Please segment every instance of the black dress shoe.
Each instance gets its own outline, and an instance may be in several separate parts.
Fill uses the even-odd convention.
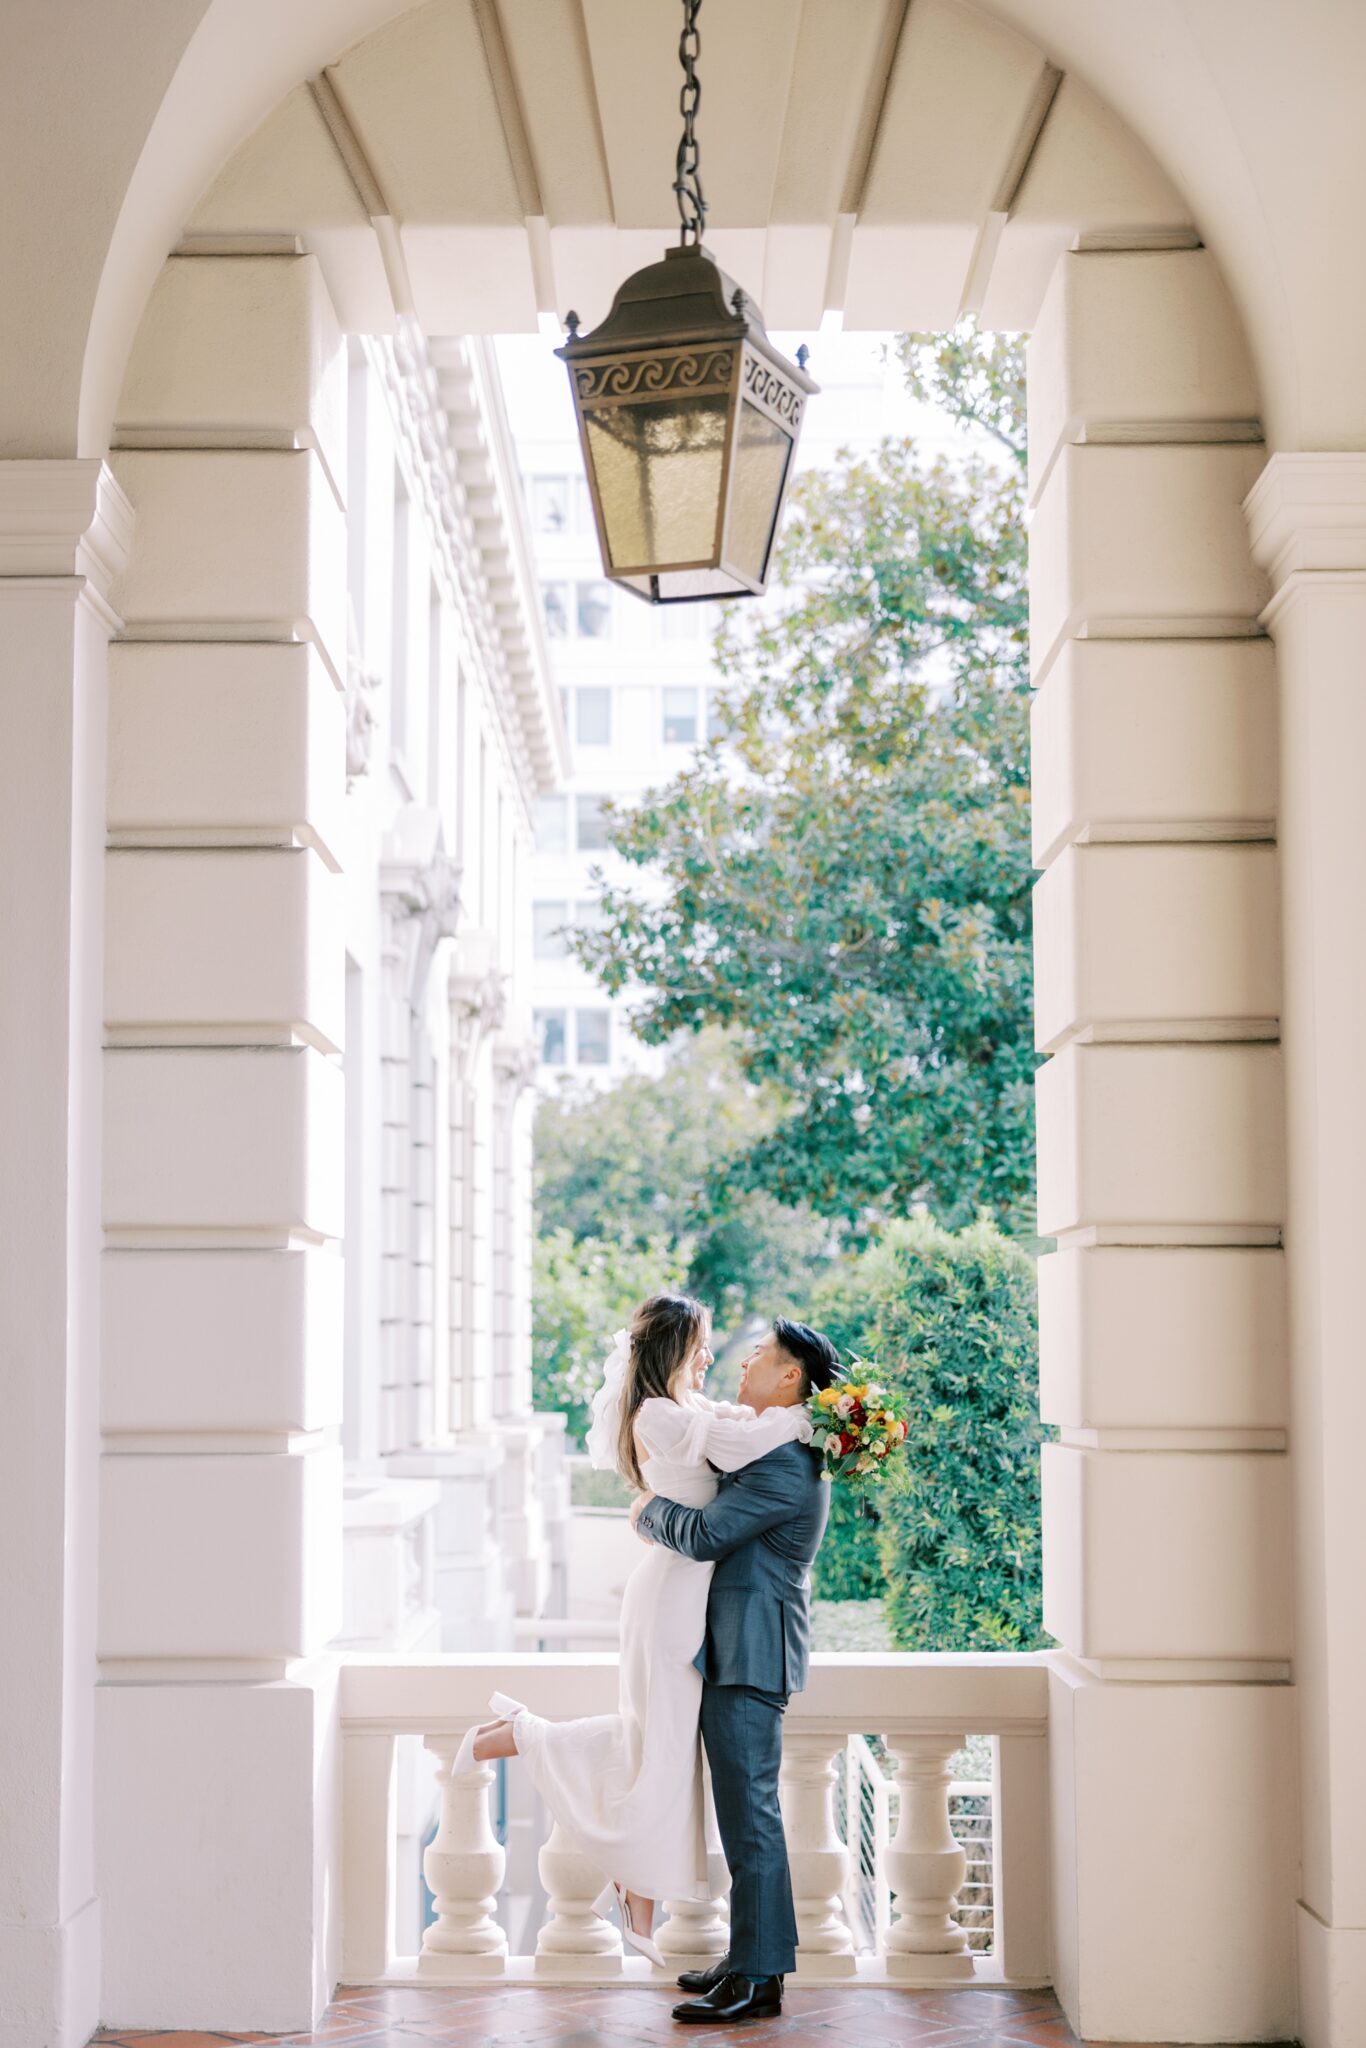
[[[706,1995],[674,2007],[672,2017],[680,2022],[703,2024],[729,2024],[777,2017],[781,2012],[782,1980],[776,1975],[753,1984],[748,1977],[728,1971]]]
[[[729,1956],[723,1955],[706,1968],[684,1971],[677,1979],[678,1986],[690,1995],[710,1992],[730,1971]]]

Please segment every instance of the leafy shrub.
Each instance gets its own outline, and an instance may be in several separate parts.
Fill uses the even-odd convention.
[[[859,1597],[849,1590],[868,1576],[871,1541],[880,1562],[886,1617],[898,1648],[959,1651],[1032,1648],[1047,1640],[1042,1631],[1039,1445],[1044,1433],[1037,1416],[1037,1324],[1034,1267],[1029,1255],[985,1217],[955,1233],[922,1217],[886,1226],[875,1243],[825,1278],[813,1294],[810,1317],[838,1343],[876,1361],[880,1377],[904,1395],[911,1424],[906,1451],[884,1483],[861,1502],[833,1501],[829,1559],[816,1570],[816,1589],[825,1597]]]

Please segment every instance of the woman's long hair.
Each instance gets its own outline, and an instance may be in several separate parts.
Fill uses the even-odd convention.
[[[675,1377],[710,1332],[710,1313],[701,1303],[686,1295],[662,1294],[647,1299],[636,1312],[630,1328],[630,1353],[621,1408],[618,1465],[623,1475],[639,1487],[644,1486],[635,1439],[635,1417],[642,1403],[649,1398],[672,1398]]]

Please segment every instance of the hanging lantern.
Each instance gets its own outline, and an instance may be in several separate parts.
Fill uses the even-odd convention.
[[[675,182],[681,221],[680,245],[622,283],[607,318],[590,334],[580,336],[576,314],[567,316],[568,342],[556,352],[568,366],[605,575],[652,603],[686,602],[763,593],[807,397],[819,389],[805,373],[806,349],[790,364],[769,341],[759,309],[717,266],[701,242],[705,216],[694,124],[700,92],[695,69],[699,0],[684,0],[682,113],[685,119]]]

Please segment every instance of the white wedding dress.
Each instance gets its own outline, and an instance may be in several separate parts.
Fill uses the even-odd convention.
[[[523,1708],[513,1718],[516,1745],[553,1817],[606,1876],[645,1898],[687,1899],[707,1896],[699,1720],[702,1680],[692,1662],[704,1638],[712,1565],[642,1541],[641,1555],[626,1584],[621,1610],[619,1710],[614,1714],[555,1723]],[[643,1477],[649,1491],[690,1507],[705,1507],[717,1492],[716,1471],[736,1470],[788,1441],[812,1435],[804,1407],[773,1408],[763,1414],[689,1393],[680,1401],[652,1398],[641,1405],[635,1424]],[[620,1332],[595,1401],[587,1447],[595,1465],[616,1468],[620,1397],[626,1362],[626,1332]]]

